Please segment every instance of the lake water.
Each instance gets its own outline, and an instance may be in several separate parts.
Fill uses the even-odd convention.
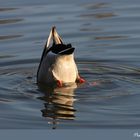
[[[19,0],[7,1],[2,0],[0,7],[0,129],[19,128],[43,128],[50,129],[55,128],[60,129],[111,128],[140,128],[140,1],[136,0],[131,1],[121,0],[91,0],[74,2],[74,0],[67,2],[62,0],[58,2],[52,1],[47,3],[45,0],[37,1],[23,1]],[[50,30],[54,24],[57,28],[58,32],[66,43],[71,43],[76,48],[75,53],[76,62],[81,76],[86,79],[86,83],[77,87],[71,87],[56,89],[39,89],[36,84],[36,73],[42,51]]]

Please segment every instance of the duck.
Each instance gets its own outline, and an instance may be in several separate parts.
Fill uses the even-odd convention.
[[[50,86],[54,85],[58,87],[61,87],[68,84],[73,83],[84,83],[85,81],[79,74],[77,66],[74,58],[74,54],[75,48],[70,44],[65,44],[59,34],[57,33],[56,28],[54,25],[51,29],[50,33],[44,47],[40,61],[37,72],[37,83],[40,84],[44,84]]]

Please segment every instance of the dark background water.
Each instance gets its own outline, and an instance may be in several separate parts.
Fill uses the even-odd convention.
[[[139,100],[140,96],[140,26],[140,2],[137,0],[132,1],[122,0],[99,0],[86,0],[88,1],[81,0],[76,2],[73,0],[68,2],[66,1],[57,1],[53,0],[49,2],[44,0],[39,1],[3,0],[0,6],[0,124],[0,128],[54,128],[63,129],[88,128],[140,128],[140,104]],[[81,76],[87,80],[87,83],[77,88],[66,88],[50,90],[51,89],[46,89],[40,90],[36,84],[36,72],[42,51],[52,25],[56,26],[58,31],[66,43],[71,43],[76,48],[75,57]]]

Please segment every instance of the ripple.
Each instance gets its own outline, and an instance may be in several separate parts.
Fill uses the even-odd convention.
[[[0,98],[0,103],[3,103],[12,102],[12,100]]]
[[[1,34],[0,39],[0,41],[12,39],[19,38],[23,36],[24,35],[4,35],[2,36]]]
[[[102,36],[98,37],[95,37],[95,40],[108,40],[121,39],[125,39],[129,37],[126,36]]]
[[[110,4],[105,2],[101,2],[99,3],[91,3],[83,5],[85,8],[90,9],[98,9],[106,7]]]
[[[98,13],[94,14],[92,13],[80,15],[80,17],[88,18],[92,18],[93,17],[97,19],[108,18],[116,16],[117,15],[112,12],[107,12],[109,13]]]
[[[20,60],[15,60],[3,62],[0,62],[0,65],[1,67],[6,66],[11,66],[12,64],[12,66],[16,65],[14,66],[26,64],[31,64],[39,62],[39,59],[22,59]]]
[[[3,24],[11,24],[23,21],[23,19],[1,19],[0,21],[0,25]]]
[[[10,11],[17,10],[19,8],[0,8],[0,12]]]
[[[10,55],[0,55],[0,59],[9,58],[14,57],[16,56]]]

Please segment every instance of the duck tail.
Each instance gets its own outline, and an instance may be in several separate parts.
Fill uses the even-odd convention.
[[[61,38],[58,33],[57,34],[56,27],[54,25],[52,28],[52,32],[53,40],[55,44],[63,44],[63,42]]]
[[[58,44],[63,44],[63,42],[61,38],[58,34],[56,30],[56,28],[54,25],[51,30],[47,41],[45,46],[47,47],[45,48],[49,48],[51,41],[52,39],[53,41],[53,43]]]

